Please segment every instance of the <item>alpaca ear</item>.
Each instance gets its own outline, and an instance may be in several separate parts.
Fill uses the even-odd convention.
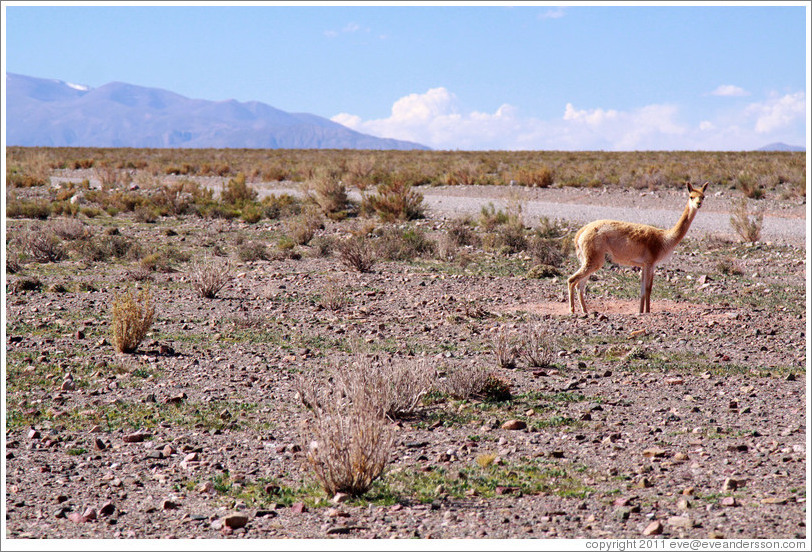
[[[690,193],[690,192],[694,191],[694,190],[690,182],[687,182],[686,184],[688,192]]]
[[[702,186],[701,189],[701,191],[704,195],[704,193],[707,188],[709,184],[709,182],[705,182]]]

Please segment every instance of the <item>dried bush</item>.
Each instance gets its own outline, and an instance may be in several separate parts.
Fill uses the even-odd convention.
[[[36,198],[31,200],[19,200],[14,197],[8,197],[6,204],[6,216],[9,218],[24,218],[46,220],[52,213],[53,208],[51,203],[46,200],[40,198]]]
[[[268,218],[272,220],[297,214],[301,211],[301,200],[288,194],[282,194],[278,196],[274,194],[264,197],[261,203],[264,210],[264,215]]]
[[[451,221],[446,229],[446,233],[454,244],[458,246],[480,246],[480,240],[473,227],[473,221],[467,216],[463,218],[458,218]]]
[[[516,343],[515,339],[510,336],[504,329],[500,328],[495,334],[490,343],[491,350],[495,358],[497,366],[504,368],[510,368],[515,367],[517,357],[519,352],[519,348]]]
[[[223,202],[233,206],[240,207],[244,206],[246,203],[255,201],[257,198],[257,191],[247,184],[245,175],[239,172],[234,178],[230,179],[226,186],[221,192],[220,198]]]
[[[430,256],[436,251],[436,243],[427,237],[424,231],[419,228],[408,228],[384,227],[378,231],[380,235],[378,246],[378,253],[382,259],[409,261],[419,257]]]
[[[306,245],[311,241],[318,230],[324,228],[324,224],[322,218],[317,212],[309,211],[298,216],[288,221],[286,225],[288,234],[297,245]]]
[[[411,220],[423,217],[423,195],[413,189],[411,184],[403,177],[394,176],[388,180],[378,185],[376,193],[365,198],[361,208],[365,211],[372,211],[378,214],[381,220],[388,222],[399,220]]]
[[[533,325],[525,328],[522,335],[520,352],[522,357],[530,367],[544,367],[552,365],[555,358],[555,342],[542,325]]]
[[[22,256],[40,263],[57,262],[67,258],[67,253],[61,241],[53,231],[41,228],[25,228],[20,231],[12,241],[18,248]]]
[[[348,268],[356,270],[362,273],[370,272],[376,261],[376,253],[369,240],[364,236],[352,236],[339,242],[337,246],[340,262]]]
[[[336,284],[331,280],[328,285],[323,291],[320,296],[317,304],[322,308],[333,311],[337,311],[344,307],[348,303],[348,299],[345,288]]]
[[[230,263],[227,261],[206,260],[208,261],[196,261],[191,264],[188,275],[194,289],[199,296],[203,298],[214,298],[219,291],[233,278]]]
[[[375,183],[375,159],[373,155],[355,156],[346,162],[347,168],[345,176],[346,184],[356,188],[363,192]]]
[[[759,241],[763,222],[764,214],[760,209],[751,216],[748,209],[747,199],[742,199],[734,203],[732,214],[730,218],[730,224],[744,242],[755,242]]]
[[[144,338],[149,330],[154,320],[155,311],[152,301],[152,295],[148,290],[144,290],[135,295],[130,290],[116,296],[112,308],[112,332],[115,348],[122,353],[133,353]]]
[[[312,409],[314,420],[308,425],[313,438],[305,437],[307,441],[307,459],[326,493],[331,496],[341,492],[354,496],[362,495],[369,489],[374,481],[382,475],[392,453],[393,437],[386,420],[384,405],[380,395],[380,379],[362,365],[355,369],[343,368],[337,363],[333,381],[299,380],[299,392],[303,403]]]
[[[754,199],[762,199],[764,196],[764,190],[759,179],[749,172],[742,172],[735,178],[735,185],[747,198]]]
[[[69,218],[62,218],[52,221],[50,227],[56,235],[62,239],[71,241],[88,239],[92,236],[92,232],[85,223],[75,219]]]
[[[533,168],[523,167],[515,169],[511,174],[511,179],[515,184],[525,186],[546,188],[551,186],[554,181],[554,171],[547,166]]]
[[[261,260],[267,260],[271,259],[266,246],[264,243],[256,241],[243,242],[238,246],[237,255],[240,261],[247,262]]]
[[[341,174],[336,170],[319,166],[314,172],[313,176],[304,183],[304,188],[306,193],[319,207],[325,215],[334,217],[342,213],[345,213],[349,206],[349,202],[345,186],[341,180]]]
[[[477,367],[473,368],[457,369],[448,374],[441,391],[456,399],[465,400],[473,398],[490,401],[502,401],[511,399],[510,384],[487,368]]]

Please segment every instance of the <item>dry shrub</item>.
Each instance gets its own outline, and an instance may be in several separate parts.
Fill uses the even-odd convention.
[[[525,328],[521,340],[521,347],[520,352],[522,357],[530,367],[544,367],[552,365],[555,357],[555,342],[542,325],[533,325]]]
[[[758,210],[751,216],[749,212],[746,198],[734,203],[733,210],[730,220],[730,224],[744,242],[755,242],[759,241],[764,217],[762,210]]]
[[[313,238],[316,232],[325,227],[321,216],[316,212],[310,211],[302,214],[288,221],[286,225],[288,234],[297,245],[307,245]]]
[[[149,331],[154,319],[155,312],[151,294],[148,290],[144,290],[135,295],[129,291],[117,296],[114,301],[112,309],[112,334],[116,350],[122,353],[133,353]]]
[[[380,235],[378,246],[378,253],[382,259],[409,261],[419,257],[430,256],[436,251],[436,243],[427,237],[425,232],[419,228],[408,228],[386,227],[378,231]]]
[[[9,218],[24,218],[46,220],[52,213],[53,207],[51,202],[40,198],[35,198],[31,200],[20,200],[13,196],[7,197],[6,208],[6,216]]]
[[[21,230],[17,236],[11,242],[17,246],[22,256],[40,263],[57,262],[67,258],[67,253],[61,241],[53,231],[41,228],[26,228]]]
[[[465,400],[472,398],[489,401],[502,401],[511,399],[510,384],[489,369],[481,367],[459,369],[449,372],[441,391],[456,399]]]
[[[376,193],[366,198],[362,208],[366,211],[374,211],[384,221],[411,220],[423,217],[423,195],[413,189],[411,184],[403,176],[395,175],[389,180],[378,185]]]
[[[458,218],[451,221],[446,229],[446,233],[454,245],[462,247],[467,246],[479,247],[481,241],[473,228],[474,222],[467,216],[462,218]]]
[[[319,167],[314,172],[313,176],[304,182],[304,188],[306,195],[312,198],[325,215],[334,217],[346,212],[349,205],[346,188],[341,179],[341,175],[339,171],[323,167]]]
[[[376,252],[369,239],[364,236],[352,236],[339,242],[337,246],[340,262],[348,268],[356,270],[362,273],[370,272],[376,261]]]
[[[214,298],[219,291],[232,279],[231,264],[227,261],[222,261],[209,260],[205,261],[197,261],[193,262],[189,270],[188,275],[194,289],[199,296],[203,298]]]
[[[85,223],[75,219],[69,218],[61,218],[52,222],[50,226],[54,233],[62,239],[71,241],[88,239],[92,236],[92,232]]]
[[[754,199],[762,199],[764,196],[764,190],[762,186],[762,181],[751,174],[752,173],[741,171],[735,179],[735,185],[747,198]]]
[[[515,184],[525,186],[546,188],[551,186],[554,181],[554,171],[547,166],[534,168],[520,167],[511,172],[511,179]]]
[[[344,307],[348,303],[348,299],[345,287],[338,285],[331,279],[330,279],[327,286],[323,291],[320,296],[317,304],[323,308],[332,311],[337,311]]]
[[[483,175],[483,169],[478,162],[471,160],[464,159],[455,163],[449,171],[445,173],[443,180],[444,185],[473,185],[479,182]]]
[[[357,356],[354,363],[335,363],[332,381],[300,380],[299,391],[302,401],[312,409],[315,418],[308,428],[313,432],[308,446],[307,458],[324,490],[331,496],[341,492],[354,496],[363,495],[383,473],[392,453],[393,437],[386,418],[388,410],[398,412],[413,405],[409,402],[392,402],[396,394],[413,397],[414,382],[405,380],[406,390],[388,378],[394,374],[407,374],[412,371],[410,366],[403,370],[383,372],[368,359]]]
[[[264,243],[257,241],[242,242],[238,247],[237,254],[238,259],[243,262],[247,262],[261,260],[269,260],[270,256],[267,247]]]
[[[510,368],[515,367],[518,354],[520,349],[517,345],[516,340],[507,333],[504,329],[500,328],[495,334],[490,343],[491,349],[496,361],[497,366],[504,368]]]
[[[345,179],[348,186],[352,186],[363,192],[375,183],[375,158],[371,155],[357,156],[348,160],[346,164],[347,169],[345,175]]]
[[[246,176],[242,173],[238,173],[234,178],[230,179],[228,183],[221,193],[221,201],[237,207],[241,207],[248,203],[257,200],[257,191],[255,190],[246,183]]]

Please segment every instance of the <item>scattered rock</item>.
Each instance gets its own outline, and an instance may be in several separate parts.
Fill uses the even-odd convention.
[[[642,534],[645,536],[651,536],[658,535],[662,534],[663,530],[663,524],[658,520],[654,520],[643,530]]]
[[[231,514],[223,518],[223,524],[227,527],[232,529],[236,529],[241,528],[246,526],[248,522],[248,516],[241,514]]]
[[[521,430],[526,428],[527,424],[523,421],[513,419],[515,420],[510,420],[502,424],[502,429],[511,430]]]
[[[300,514],[308,512],[308,508],[306,506],[303,502],[298,502],[293,504],[292,504],[290,508],[293,513]]]
[[[687,529],[694,526],[693,521],[689,517],[685,516],[673,516],[669,517],[666,523],[672,527]]]

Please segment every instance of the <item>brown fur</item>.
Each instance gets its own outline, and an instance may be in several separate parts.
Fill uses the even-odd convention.
[[[614,263],[629,266],[636,266],[642,268],[641,281],[640,312],[650,312],[650,298],[655,267],[660,262],[667,259],[686,234],[698,210],[701,206],[708,183],[707,182],[700,188],[693,188],[689,183],[687,187],[689,195],[688,202],[680,218],[673,228],[667,230],[643,224],[609,220],[598,220],[585,225],[576,233],[575,240],[576,253],[581,263],[579,270],[568,279],[570,311],[575,313],[574,292],[577,286],[582,311],[587,312],[584,296],[585,287],[589,276],[603,266],[607,254]]]

